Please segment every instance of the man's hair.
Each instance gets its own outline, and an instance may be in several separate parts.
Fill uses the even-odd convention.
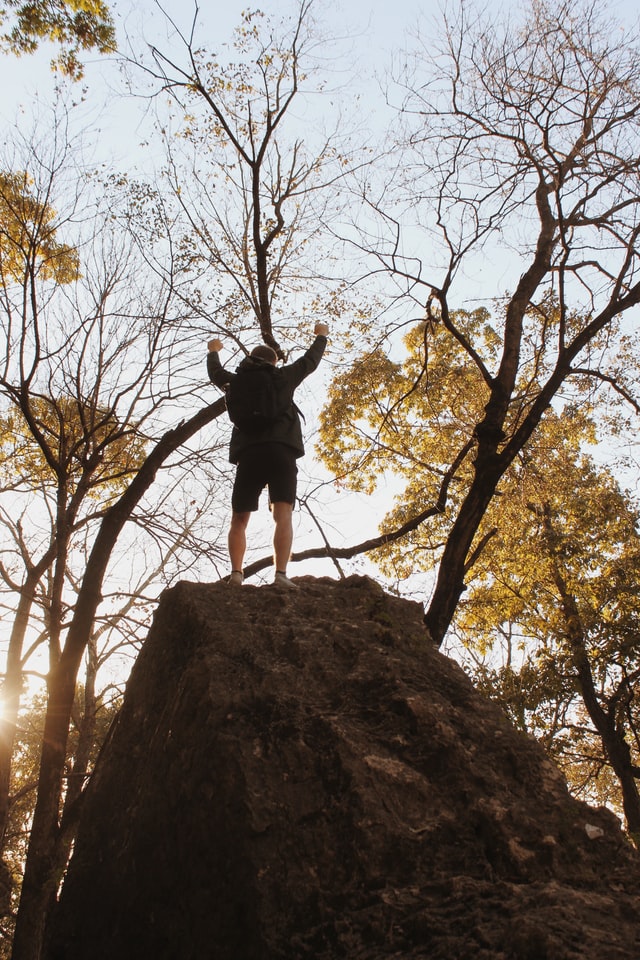
[[[275,364],[278,358],[276,352],[270,346],[263,344],[261,344],[252,349],[251,356]]]

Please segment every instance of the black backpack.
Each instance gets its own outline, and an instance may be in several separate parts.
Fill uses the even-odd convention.
[[[229,417],[236,427],[246,433],[256,433],[269,426],[288,408],[289,403],[284,404],[278,396],[275,367],[267,363],[239,369],[229,384],[226,393],[226,404]]]

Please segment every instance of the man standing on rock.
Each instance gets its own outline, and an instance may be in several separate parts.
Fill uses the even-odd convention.
[[[275,584],[286,587],[296,586],[288,579],[286,572],[293,541],[292,513],[296,498],[297,478],[297,459],[305,455],[299,414],[293,399],[295,390],[304,379],[316,369],[325,351],[329,329],[326,324],[315,324],[315,340],[303,356],[290,364],[277,368],[278,356],[271,347],[261,344],[242,360],[235,373],[228,372],[220,362],[219,353],[224,346],[218,338],[208,342],[207,370],[211,381],[226,393],[229,414],[234,424],[230,441],[229,460],[237,466],[232,495],[232,513],[228,537],[228,545],[231,564],[230,584],[240,586],[243,582],[243,562],[246,549],[246,529],[251,513],[257,510],[261,492],[267,485],[274,522],[274,542]]]

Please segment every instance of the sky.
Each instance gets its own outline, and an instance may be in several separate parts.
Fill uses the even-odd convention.
[[[333,35],[342,54],[348,50],[349,74],[344,69],[344,58],[336,83],[351,87],[359,83],[362,113],[373,123],[384,113],[382,96],[375,77],[384,74],[391,58],[404,48],[408,38],[419,28],[427,38],[442,5],[438,0],[329,0],[316,0],[315,8],[322,35]],[[86,68],[86,89],[79,122],[93,131],[95,159],[130,171],[135,164],[148,174],[154,163],[154,150],[149,144],[149,100],[126,95],[118,65],[108,58],[88,56]],[[12,56],[0,57],[0,81],[4,95],[0,101],[0,121],[10,126],[18,115],[24,125],[34,110],[41,110],[51,99],[56,80],[48,66],[54,50],[41,49],[36,55],[17,59]],[[200,0],[196,40],[224,57],[222,44],[230,39],[234,28],[240,24],[243,10],[257,7],[277,19],[298,9],[295,0],[258,0],[252,5],[243,0]],[[175,33],[153,0],[117,0],[112,4],[120,48],[125,51],[129,37],[138,52],[147,43],[155,43],[162,51],[178,50]],[[490,284],[491,296],[496,289],[505,290],[518,278],[510,275],[506,262],[474,265],[474,274],[480,284],[484,273]],[[196,5],[190,0],[164,0],[162,7],[178,29],[188,35]],[[612,0],[606,10],[629,27],[638,23],[637,0]],[[499,7],[492,3],[491,11],[517,12],[521,6],[520,0],[507,0]]]
[[[411,34],[419,23],[427,36],[433,20],[438,18],[442,4],[435,0],[356,0],[317,0],[317,16],[325,31],[332,34],[350,50],[352,60],[361,76],[384,70],[391,55],[403,47],[407,33]],[[0,78],[3,94],[0,104],[0,119],[10,123],[18,110],[27,115],[36,102],[49,99],[55,82],[49,69],[49,51],[42,49],[34,55],[18,59],[10,55],[0,56]],[[109,106],[105,127],[115,142],[129,149],[145,109],[142,103],[124,99],[117,95],[119,85],[116,66],[107,59],[88,56],[87,63],[88,97],[103,105],[106,100]],[[200,0],[199,6],[197,38],[214,49],[230,37],[232,30],[240,23],[242,10],[259,8],[276,18],[297,8],[292,0],[263,0],[250,4],[243,0]],[[176,41],[153,0],[116,0],[112,5],[120,45],[128,34],[138,45],[140,36],[167,50]],[[191,25],[195,4],[187,0],[164,0],[162,7],[178,27],[187,32]],[[606,6],[608,11],[629,26],[637,25],[639,16],[636,0],[614,0]],[[379,94],[374,81],[364,84],[365,98],[368,92],[372,105],[378,102]],[[504,11],[517,11],[521,6],[519,0],[508,0],[500,6]],[[494,12],[501,8],[491,4]]]
[[[443,4],[436,0],[330,0],[316,0],[315,9],[322,33],[334,36],[342,54],[346,49],[354,73],[341,75],[338,82],[361,83],[362,110],[376,113],[383,107],[375,76],[383,74],[392,56],[397,55],[418,27],[427,38]],[[130,166],[132,154],[145,137],[148,103],[143,99],[124,95],[118,66],[108,58],[89,55],[86,60],[85,118],[99,132],[96,155]],[[34,55],[18,59],[11,55],[0,56],[0,80],[3,95],[0,101],[0,123],[12,124],[19,115],[23,124],[34,110],[51,101],[56,80],[48,66],[55,48],[42,48]],[[221,45],[229,40],[245,9],[260,9],[276,19],[297,9],[295,0],[258,0],[251,4],[243,0],[199,0],[197,41],[222,54]],[[119,44],[124,50],[129,36],[138,50],[147,42],[157,44],[161,50],[176,50],[175,34],[153,0],[116,0],[112,4]],[[188,35],[196,4],[190,0],[164,0],[161,5],[176,26]],[[629,26],[638,24],[637,0],[613,0],[606,9]],[[501,5],[503,11],[517,11],[521,6],[520,0],[508,0]],[[501,8],[492,3],[491,10],[496,12]]]

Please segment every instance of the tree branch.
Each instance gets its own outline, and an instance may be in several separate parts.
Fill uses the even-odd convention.
[[[397,529],[351,546],[342,548],[332,547],[328,544],[323,548],[313,548],[292,554],[291,562],[299,562],[305,560],[331,558],[335,563],[336,559],[350,559],[363,553],[367,553],[400,539],[417,528],[429,518],[444,513],[450,484],[457,470],[474,444],[472,440],[463,446],[443,479],[436,503],[407,521]],[[272,558],[268,557],[255,561],[244,568],[245,579],[273,564]]]

